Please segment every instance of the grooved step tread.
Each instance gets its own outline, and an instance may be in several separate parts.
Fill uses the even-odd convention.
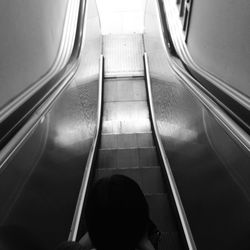
[[[119,102],[130,101],[146,101],[146,94],[145,83],[144,79],[128,79],[122,80],[118,78],[119,79],[105,80],[104,83],[104,102],[116,102],[121,101]]]
[[[136,181],[141,188],[142,188],[143,192],[148,194],[157,193],[165,193],[165,186],[162,178],[160,166],[154,166],[152,167],[130,168],[116,169],[118,168],[102,169],[100,168],[96,170],[95,177],[95,181],[101,178],[111,176],[115,174],[119,174],[127,176]]]
[[[122,134],[141,133],[150,133],[151,131],[151,125],[149,117],[144,119],[139,119],[141,120],[136,119],[122,120],[111,120],[103,121],[102,124],[102,134]]]
[[[142,148],[136,148],[114,149],[101,149],[98,151],[97,162],[97,167],[100,168],[130,168],[150,166],[158,166],[159,164],[156,149],[155,147],[146,147]]]
[[[104,51],[103,52],[105,59],[105,77],[122,76],[143,76],[144,72],[142,56],[144,51],[143,46],[143,41],[142,34],[127,34],[123,35],[107,35],[103,36],[103,47]]]
[[[128,120],[138,121],[147,119],[149,118],[149,114],[148,110],[147,103],[146,101],[128,101],[124,102],[106,102],[104,105],[103,117],[103,121],[110,121],[117,120],[121,121]]]
[[[158,250],[182,250],[183,248],[180,241],[179,234],[178,232],[162,232],[161,235],[160,242],[159,240]]]
[[[154,193],[150,194],[145,194],[146,199],[148,203],[150,210],[150,216],[153,221],[154,221],[158,228],[161,232],[177,232],[177,227],[176,222],[174,218],[174,215],[170,206],[169,198],[167,193]]]
[[[116,149],[125,148],[146,147],[150,147],[154,146],[154,143],[152,133],[138,133],[136,134],[106,134],[101,137],[100,149]]]

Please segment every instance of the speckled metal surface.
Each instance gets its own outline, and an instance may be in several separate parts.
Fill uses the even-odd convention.
[[[128,77],[135,76],[143,76],[144,73],[142,56],[144,51],[143,46],[142,34],[132,34],[116,35],[107,35],[103,36],[103,51],[105,59],[105,77],[117,77],[124,76]]]
[[[147,7],[144,39],[145,45],[149,58],[153,97],[157,122],[159,130],[177,185],[191,228],[197,248],[206,250],[211,249],[249,249],[250,243],[249,237],[250,227],[250,205],[249,201],[250,195],[250,172],[249,167],[250,157],[249,152],[245,152],[240,146],[235,143],[228,132],[224,131],[215,118],[178,80],[173,73],[169,66],[169,58],[166,54],[160,36],[159,24],[156,16],[155,1],[150,0]]]
[[[44,117],[31,135],[0,176],[0,230],[10,230],[10,239],[13,243],[19,239],[21,233],[23,242],[34,242],[42,249],[53,249],[61,242],[67,240],[74,213],[86,161],[94,133],[96,124],[97,101],[99,69],[99,58],[101,51],[101,40],[98,17],[95,7],[95,1],[89,1],[88,8],[88,14],[85,37],[81,57],[81,62],[77,73],[67,88],[56,101],[49,113]]]
[[[13,225],[17,226],[21,230],[27,230],[27,237],[35,237],[41,246],[49,250],[51,246],[55,247],[60,242],[67,239],[68,230],[71,224],[83,172],[92,138],[95,125],[96,106],[95,99],[95,95],[97,92],[97,82],[92,82],[86,85],[80,93],[75,81],[73,81],[70,86],[57,101],[53,108],[22,148],[10,163],[0,177],[1,189],[4,193],[7,199],[3,199],[3,195],[1,195],[1,204],[6,205],[1,207],[1,213],[2,225],[6,226]],[[84,97],[84,102],[83,104],[80,96]]]

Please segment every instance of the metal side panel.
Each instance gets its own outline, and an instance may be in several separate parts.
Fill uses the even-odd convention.
[[[182,201],[190,225],[197,249],[207,250],[238,249],[242,250],[249,249],[250,243],[249,239],[250,225],[250,173],[249,168],[250,154],[231,134],[222,124],[214,110],[209,110],[212,105],[207,105],[208,101],[202,103],[184,81],[180,81],[169,66],[176,61],[165,50],[161,38],[161,32],[159,28],[158,18],[153,11],[155,1],[148,1],[148,6],[146,11],[144,40],[145,48],[148,54],[155,114],[158,128]]]
[[[99,70],[98,61],[101,50],[101,38],[95,1],[89,1],[87,6],[83,39],[80,62],[77,73],[60,95],[56,98],[47,113],[44,106],[48,108],[47,103],[42,104],[35,114],[40,120],[36,127],[27,129],[29,133],[25,139],[0,170],[0,249],[42,249],[46,250],[55,249],[58,244],[67,240],[74,213],[85,165],[96,128],[98,85],[98,74]]]

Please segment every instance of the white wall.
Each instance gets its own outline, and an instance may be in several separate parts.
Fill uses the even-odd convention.
[[[100,14],[102,33],[104,34],[117,33],[115,34],[132,33],[142,33],[144,25],[144,14],[145,4],[146,0],[97,0],[98,9]]]
[[[200,0],[196,1],[194,0],[193,5],[188,42],[188,48],[194,60],[208,71],[229,84],[243,93],[250,96],[250,0]]]
[[[0,108],[42,76],[49,69],[56,57],[61,38],[67,4],[67,0],[18,0],[14,1],[6,0],[1,0],[0,3],[0,86]]]

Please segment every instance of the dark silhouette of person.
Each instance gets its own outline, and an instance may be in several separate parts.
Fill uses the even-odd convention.
[[[121,175],[114,175],[112,176],[103,178],[97,181],[91,190],[87,199],[85,213],[86,224],[88,232],[80,239],[79,243],[63,243],[58,250],[68,250],[72,249],[87,250],[91,249],[104,250],[133,250],[137,249],[144,250],[154,250],[157,246],[159,238],[159,232],[156,227],[149,218],[149,207],[142,191],[137,183],[128,177]]]

